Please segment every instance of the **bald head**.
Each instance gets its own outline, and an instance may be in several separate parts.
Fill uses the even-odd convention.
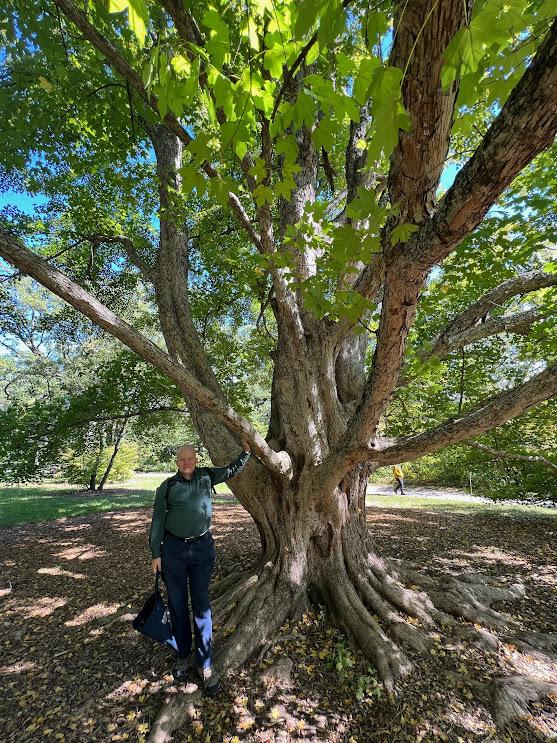
[[[179,471],[186,479],[191,480],[196,465],[197,457],[195,449],[190,445],[184,445],[178,449],[175,462]]]
[[[189,445],[183,445],[177,450],[176,457],[178,458],[181,454],[185,454],[192,455],[196,457],[196,452],[193,446]]]

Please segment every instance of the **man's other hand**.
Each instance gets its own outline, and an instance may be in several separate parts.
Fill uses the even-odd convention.
[[[152,562],[152,568],[153,574],[155,574],[156,576],[157,571],[162,572],[162,564],[160,556],[159,558],[153,559]]]

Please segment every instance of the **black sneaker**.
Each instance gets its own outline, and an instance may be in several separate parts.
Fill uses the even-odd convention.
[[[203,683],[206,694],[210,696],[217,694],[221,687],[221,683],[212,666],[211,665],[206,668],[202,669],[198,667],[198,673]]]
[[[190,672],[189,664],[187,659],[177,659],[173,674],[175,681],[185,681],[189,678]]]

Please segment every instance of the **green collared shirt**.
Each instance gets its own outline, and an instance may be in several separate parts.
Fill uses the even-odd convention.
[[[243,452],[226,467],[195,467],[191,480],[184,478],[179,472],[161,483],[156,492],[149,538],[150,548],[153,560],[160,557],[160,546],[166,530],[181,538],[188,538],[197,536],[210,529],[212,512],[211,490],[214,485],[227,481],[239,473],[249,458],[249,452]],[[167,500],[166,495],[168,483],[170,487]]]

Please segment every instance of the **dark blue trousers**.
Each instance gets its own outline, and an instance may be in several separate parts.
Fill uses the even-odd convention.
[[[186,543],[166,531],[161,550],[162,566],[162,576],[166,585],[171,622],[178,649],[176,657],[183,659],[188,657],[192,648],[192,639],[188,595],[191,600],[191,610],[193,617],[196,654],[196,665],[200,668],[207,668],[211,663],[212,620],[209,593],[209,586],[215,559],[215,552],[213,538],[209,531],[196,542]]]

